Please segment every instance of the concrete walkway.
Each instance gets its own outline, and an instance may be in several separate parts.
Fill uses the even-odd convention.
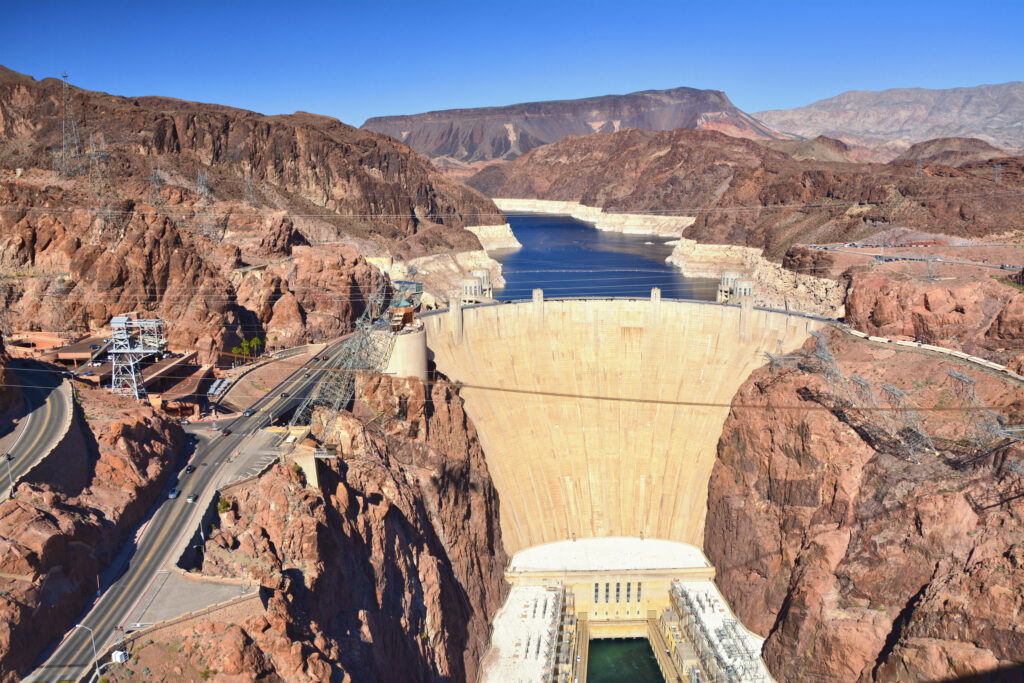
[[[134,630],[164,621],[258,590],[259,586],[251,583],[237,584],[198,578],[187,578],[172,570],[160,570],[156,580],[127,618],[127,625]]]

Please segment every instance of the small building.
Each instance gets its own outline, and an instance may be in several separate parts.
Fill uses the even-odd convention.
[[[735,271],[723,271],[716,295],[716,302],[723,304],[732,302],[734,303],[745,297],[753,297],[754,293],[754,279]]]
[[[493,289],[489,270],[485,269],[473,269],[471,272],[471,276],[480,280],[481,286],[480,294],[485,297],[489,298],[493,298]]]
[[[461,299],[463,304],[472,303],[477,303],[482,296],[483,286],[481,279],[478,277],[468,277],[462,279],[460,289]]]

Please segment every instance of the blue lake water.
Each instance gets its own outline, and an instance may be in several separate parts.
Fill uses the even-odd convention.
[[[542,288],[546,298],[575,297],[648,297],[652,287],[660,287],[664,298],[692,298],[714,300],[717,284],[716,280],[685,278],[665,261],[672,249],[664,238],[599,231],[588,224],[566,216],[528,215],[511,215],[507,220],[524,248],[506,252],[495,252],[491,255],[502,264],[506,287],[495,292],[496,298],[503,300],[529,299],[533,288]]]

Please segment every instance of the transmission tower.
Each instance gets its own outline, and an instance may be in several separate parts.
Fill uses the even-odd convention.
[[[384,310],[386,281],[382,279],[378,288],[368,299],[366,308],[356,322],[356,330],[346,341],[332,366],[328,368],[324,377],[298,407],[289,426],[309,426],[316,408],[326,408],[332,417],[349,404],[354,395],[355,375],[357,371],[380,372],[389,360],[394,341]]]
[[[212,195],[206,172],[200,169],[197,173],[197,182],[196,186],[197,198],[195,210],[195,232],[212,240],[218,240],[214,224],[215,220],[211,207]]]
[[[993,179],[996,184],[1000,184],[1001,180],[1002,163],[994,165],[994,175]]]
[[[1003,437],[1003,429],[1000,416],[990,410],[978,396],[976,392],[975,380],[970,376],[949,367],[947,374],[951,382],[954,393],[961,404],[966,407],[963,413],[963,418],[967,434],[973,434],[972,439],[975,443],[983,448],[990,446],[993,442]]]
[[[163,175],[159,160],[157,160],[156,165],[151,167],[151,171],[149,179],[149,189],[148,191],[151,203],[154,205],[158,205],[162,203],[162,198],[161,191],[165,184]]]
[[[244,192],[246,205],[247,204],[252,207],[257,207],[259,204],[256,186],[251,174],[252,173],[246,173],[244,180]]]
[[[909,456],[925,451],[935,455],[937,452],[930,437],[922,426],[922,421],[917,412],[912,409],[907,393],[894,385],[883,383],[882,389],[893,412],[892,418],[897,418],[901,423],[901,427],[898,432]]]
[[[82,147],[75,119],[68,80],[67,72],[61,74],[62,82],[62,138],[60,150],[54,153],[54,165],[59,174],[64,177],[71,177],[78,174],[81,165]]]
[[[141,361],[147,357],[161,352],[166,344],[163,334],[162,321],[158,319],[133,319],[126,316],[118,316],[111,319],[111,346],[109,354],[112,360],[112,370],[111,389],[114,394],[140,398],[147,396],[141,371]]]

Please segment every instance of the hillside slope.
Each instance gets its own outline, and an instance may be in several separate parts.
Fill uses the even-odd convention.
[[[825,135],[853,144],[874,148],[882,159],[888,160],[916,142],[941,137],[975,137],[1003,149],[1024,150],[1024,82],[1018,81],[1003,84],[945,89],[899,88],[880,91],[851,91],[798,108],[757,112],[755,116],[766,124],[778,130],[806,137]]]
[[[406,116],[385,116],[368,119],[363,125],[364,129],[388,134],[406,143],[416,150],[450,165],[513,159],[537,147],[569,136],[613,132],[632,127],[653,130],[671,130],[679,128],[718,130],[731,135],[756,139],[785,138],[734,106],[722,91],[676,88],[570,100],[532,102],[506,106],[438,111]]]
[[[915,162],[932,163],[958,167],[973,162],[984,162],[989,160],[1007,156],[1006,152],[995,147],[982,140],[971,138],[940,138],[917,143],[895,158],[891,163]]]
[[[721,243],[763,248],[773,257],[781,257],[790,246],[803,242],[851,241],[896,226],[961,236],[980,236],[1000,232],[1024,220],[1024,195],[1017,157],[995,160],[961,169],[924,163],[919,175],[913,163],[899,165],[839,163],[797,159],[757,143],[707,131],[680,130],[664,132],[629,130],[606,135],[573,137],[534,150],[508,164],[483,169],[466,182],[490,196],[575,201],[611,212],[672,214],[697,217],[683,235],[707,243]],[[1000,182],[995,182],[993,166],[1002,163]]]
[[[363,256],[391,254],[399,258],[481,249],[480,242],[465,226],[504,222],[493,203],[475,191],[442,175],[423,157],[387,137],[357,129],[330,118],[303,113],[271,117],[223,106],[155,97],[125,98],[68,87],[54,79],[37,80],[0,67],[0,258],[0,291],[13,327],[20,329],[68,329],[81,332],[101,326],[114,314],[140,309],[167,320],[171,343],[201,348],[207,358],[247,337],[275,338],[282,345],[344,333],[380,280]]]

